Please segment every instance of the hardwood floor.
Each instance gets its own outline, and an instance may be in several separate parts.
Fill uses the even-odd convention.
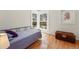
[[[43,34],[43,37],[34,43],[28,48],[31,49],[78,49],[79,47],[79,42],[77,41],[76,43],[72,43],[66,42],[61,40],[55,39],[55,36],[46,34]]]

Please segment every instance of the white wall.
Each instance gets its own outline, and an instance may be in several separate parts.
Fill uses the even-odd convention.
[[[50,19],[48,20],[50,20],[49,27],[49,33],[52,34],[56,34],[54,33],[58,30],[72,32],[76,34],[79,34],[79,11],[75,11],[76,13],[75,17],[76,15],[75,20],[75,24],[61,24],[61,11],[59,10],[51,10],[50,12],[49,10],[49,15]],[[79,39],[78,38],[78,40],[79,40]]]
[[[50,10],[49,13],[49,32],[50,34],[54,34],[57,29],[58,31],[58,29],[60,22],[60,17],[61,19],[60,15],[60,11],[56,10],[52,10],[54,11]]]
[[[30,26],[30,20],[31,22],[30,17],[31,19],[30,13],[31,15],[30,10],[2,10],[4,11],[0,10],[0,30],[5,29],[13,28],[26,26]]]

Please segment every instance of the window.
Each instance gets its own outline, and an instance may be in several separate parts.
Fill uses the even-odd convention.
[[[48,11],[43,11],[45,10],[41,11],[43,10],[39,11],[32,11],[32,21],[31,19],[32,26],[33,28],[37,28],[43,30],[48,30]]]

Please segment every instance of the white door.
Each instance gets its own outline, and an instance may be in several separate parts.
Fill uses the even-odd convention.
[[[34,28],[38,28],[38,20],[37,22],[38,16],[38,12],[36,11],[32,11],[31,14],[31,26]]]
[[[48,19],[48,11],[42,10],[38,11],[40,10],[36,11],[32,11],[32,15],[31,18],[32,16],[31,22],[31,26],[34,28],[40,29],[41,31],[46,32],[48,31],[48,22],[49,24]]]

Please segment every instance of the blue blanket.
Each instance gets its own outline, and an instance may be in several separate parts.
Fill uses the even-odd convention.
[[[17,31],[18,37],[14,38],[10,40],[10,47],[7,49],[22,49],[27,47],[33,43],[39,39],[37,38],[41,38],[42,37],[41,32],[39,29],[29,29],[24,31],[18,32]]]

